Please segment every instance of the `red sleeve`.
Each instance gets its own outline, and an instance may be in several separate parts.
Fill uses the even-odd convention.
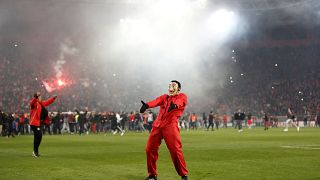
[[[42,101],[42,105],[45,106],[47,106],[51,104],[55,101],[55,98],[51,97],[53,98],[50,98],[44,101]]]
[[[32,98],[32,100],[30,102],[30,106],[32,109],[35,108],[37,100],[36,98]]]
[[[176,104],[178,108],[184,108],[187,104],[187,96],[184,94],[182,92],[177,100],[176,99],[174,103]]]
[[[163,103],[164,105],[165,100],[164,102],[165,98],[169,95],[163,95],[156,98],[156,99],[151,101],[147,103],[149,107],[150,108],[151,108],[162,105]]]

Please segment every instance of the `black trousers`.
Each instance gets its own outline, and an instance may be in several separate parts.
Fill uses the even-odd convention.
[[[84,133],[84,123],[80,122],[79,125],[79,129],[80,127],[79,133],[80,135]]]
[[[34,147],[33,149],[35,153],[39,153],[39,148],[42,138],[42,132],[40,127],[38,126],[34,126],[32,125],[30,126],[34,134]]]
[[[236,126],[238,126],[238,129],[241,130],[242,128],[242,121],[244,120],[236,120]]]
[[[208,129],[209,131],[210,125],[213,131],[214,125],[214,123],[210,121],[209,120],[209,125],[207,127],[207,131]]]

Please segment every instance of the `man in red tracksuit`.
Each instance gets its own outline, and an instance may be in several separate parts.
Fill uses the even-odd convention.
[[[156,163],[158,156],[158,150],[161,143],[162,139],[164,139],[169,150],[177,173],[181,176],[183,180],[188,180],[187,176],[188,172],[182,151],[182,148],[180,136],[180,132],[178,126],[178,120],[181,116],[187,103],[187,97],[184,93],[180,93],[181,87],[181,83],[175,80],[172,80],[169,85],[169,94],[165,94],[147,103],[142,102],[142,106],[139,113],[144,113],[146,109],[155,107],[160,106],[160,110],[159,114],[154,122],[152,126],[152,130],[149,136],[148,141],[146,146],[147,162],[148,173],[149,175],[145,180],[157,180]]]
[[[54,102],[54,101],[57,97],[58,96],[54,96],[45,101],[42,101],[40,92],[36,92],[38,93],[35,93],[33,98],[31,99],[30,104],[31,111],[30,116],[30,126],[34,134],[34,143],[33,154],[31,154],[35,157],[39,157],[39,149],[38,151],[42,138],[42,134],[40,126],[42,124],[40,123],[45,124],[49,123],[48,111],[45,108],[45,106],[47,106]]]

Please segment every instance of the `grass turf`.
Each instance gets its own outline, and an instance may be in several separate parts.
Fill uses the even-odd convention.
[[[292,128],[287,132],[282,132],[282,128],[275,128],[265,131],[261,128],[257,128],[239,133],[232,128],[215,131],[205,131],[201,129],[194,131],[181,131],[183,150],[189,172],[189,179],[285,179],[320,179],[320,128],[302,128],[299,133]],[[147,176],[145,150],[148,133],[139,133],[129,132],[123,136],[106,134],[80,136],[76,135],[66,135],[44,136],[40,148],[41,158],[35,158],[31,157],[33,136],[29,135],[12,138],[0,137],[0,179],[109,179],[115,180],[119,179],[142,180]],[[158,179],[181,179],[176,173],[164,141],[159,149],[158,172]]]

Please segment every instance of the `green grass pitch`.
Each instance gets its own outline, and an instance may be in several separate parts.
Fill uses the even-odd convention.
[[[194,131],[181,131],[183,150],[189,172],[189,179],[208,179],[243,179],[248,180],[259,179],[295,179],[299,180],[306,179],[320,179],[320,128],[301,128],[299,134],[293,127],[287,132],[282,132],[282,128],[275,128],[265,131],[261,128],[245,129],[241,134],[232,128],[213,131],[205,131],[201,129]],[[13,138],[0,137],[0,179],[83,179],[102,179],[119,180],[117,179],[142,180],[147,176],[145,151],[145,146],[148,136],[147,132],[143,133],[129,132],[123,136],[106,134],[80,136],[76,135],[45,135],[40,146],[40,158],[31,157],[33,136],[17,136]],[[169,153],[163,140],[159,151],[158,170],[158,179],[162,180],[179,179],[172,164]]]

